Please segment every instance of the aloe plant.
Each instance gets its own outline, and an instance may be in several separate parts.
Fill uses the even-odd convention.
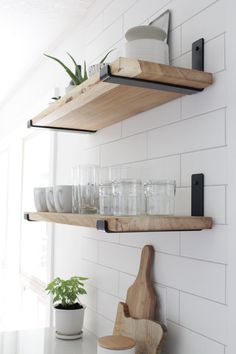
[[[72,56],[71,54],[67,53],[67,54],[71,59],[75,66],[75,73],[72,72],[69,67],[65,65],[62,61],[57,58],[47,54],[43,54],[47,57],[59,63],[65,70],[70,77],[72,81],[72,85],[80,85],[80,84],[88,79],[86,63],[86,61],[84,61],[84,68],[83,73],[85,74],[82,74],[81,66],[77,64],[75,60]]]

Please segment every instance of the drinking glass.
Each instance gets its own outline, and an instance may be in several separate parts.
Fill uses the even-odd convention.
[[[174,213],[175,194],[176,190],[176,181],[160,180],[151,180],[146,182],[144,186],[146,206],[146,213],[149,215],[173,215]]]
[[[72,188],[72,213],[78,213],[79,211],[79,201],[78,203],[79,197],[79,191],[78,193],[79,187],[79,166],[76,166],[72,168],[72,181],[73,179]]]
[[[142,207],[142,184],[141,180],[135,179],[125,179],[113,181],[112,185],[113,199],[113,211],[114,215],[140,215]]]
[[[105,182],[100,183],[99,188],[99,206],[100,214],[105,215],[113,215],[113,201],[112,186],[112,182],[108,181],[103,181]]]
[[[98,179],[99,166],[94,165],[79,165],[77,173],[78,185],[77,189],[78,195],[78,213],[83,214],[95,214],[98,212],[99,208]],[[75,190],[75,203],[77,198],[76,196],[77,194]]]

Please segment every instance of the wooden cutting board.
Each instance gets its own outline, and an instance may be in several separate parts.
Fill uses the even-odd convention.
[[[151,273],[154,256],[154,248],[150,245],[144,246],[142,251],[139,271],[136,279],[133,285],[129,288],[127,292],[126,303],[128,305],[129,313],[132,318],[141,319],[155,319],[156,308],[157,298],[154,287],[153,288],[151,277]]]
[[[162,345],[166,335],[166,328],[159,323],[151,320],[145,319],[133,319],[129,314],[129,309],[125,303],[119,303],[117,311],[117,315],[113,332],[113,335],[118,336],[126,336],[134,339],[136,343],[136,354],[160,354]]]

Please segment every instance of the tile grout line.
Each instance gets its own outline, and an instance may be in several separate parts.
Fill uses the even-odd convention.
[[[181,324],[179,324],[171,320],[167,320],[171,323],[178,325],[178,326],[183,328],[189,331],[205,338],[220,345],[224,347],[225,345],[225,343],[220,342],[197,331],[185,326]]]

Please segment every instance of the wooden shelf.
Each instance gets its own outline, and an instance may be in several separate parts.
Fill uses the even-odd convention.
[[[112,83],[111,78],[103,77],[102,79],[99,72],[61,98],[35,117],[29,122],[29,126],[75,130],[82,130],[94,132],[105,127],[121,121],[138,113],[143,112],[172,100],[176,99],[186,94],[196,93],[212,84],[212,74],[196,70],[175,67],[161,64],[126,58],[119,58],[109,66],[109,72],[115,82],[122,82],[122,84]],[[141,85],[146,82],[147,87],[136,87]],[[132,78],[127,84],[124,79]]]
[[[95,228],[98,226],[97,222],[105,221],[105,225],[106,227],[104,231],[109,232],[138,232],[161,231],[190,231],[206,229],[212,229],[212,217],[184,216],[149,216],[145,215],[139,216],[124,216],[118,217],[114,216],[92,215],[86,215],[66,213],[35,212],[30,212],[25,214],[25,218],[30,221],[43,221],[64,224]]]

